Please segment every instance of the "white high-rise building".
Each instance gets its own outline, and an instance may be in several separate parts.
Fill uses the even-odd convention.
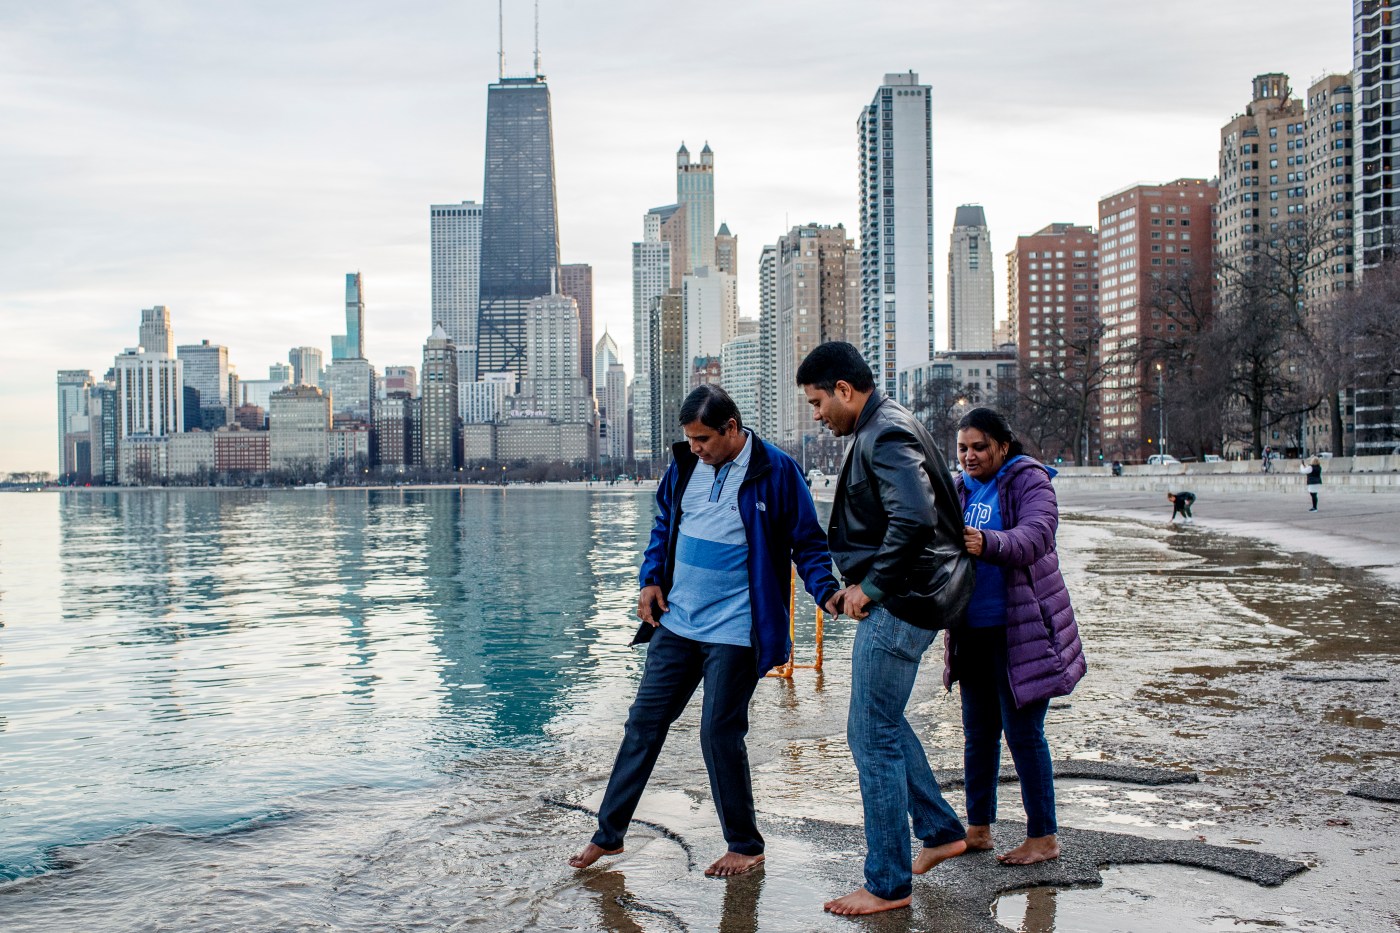
[[[760,355],[762,368],[759,400],[755,426],[761,437],[776,438],[778,418],[776,397],[777,393],[778,325],[778,249],[776,245],[765,245],[762,250],[759,265],[759,285],[760,305],[758,326]]]
[[[610,459],[615,463],[627,460],[627,383],[624,365],[618,362],[609,363],[604,381],[605,389],[604,405],[608,414],[606,441],[606,451]]]
[[[507,398],[515,394],[515,377],[512,372],[488,374],[477,382],[461,384],[464,396],[460,401],[463,423],[468,424],[482,424],[499,422],[504,418]]]
[[[683,278],[684,363],[687,367],[694,366],[698,360],[709,357],[719,357],[724,344],[736,337],[738,328],[737,288],[734,276],[708,267],[701,267]]]
[[[655,434],[655,386],[659,377],[657,351],[659,335],[653,309],[673,280],[673,263],[683,259],[672,254],[671,243],[662,237],[662,226],[677,210],[675,205],[650,210],[645,216],[643,241],[632,243],[633,297],[633,339],[634,361],[633,377],[634,451],[639,460],[649,460],[656,456],[664,456],[664,446]]]
[[[514,401],[514,410],[521,414],[542,416],[561,423],[591,423],[593,406],[581,369],[579,312],[576,301],[572,297],[557,294],[533,299],[529,305],[526,326],[527,367],[519,395]]]
[[[596,343],[594,350],[594,372],[598,375],[595,388],[595,396],[600,410],[606,406],[606,392],[605,381],[609,365],[621,362],[617,344],[605,328],[605,332]]]
[[[935,344],[933,281],[931,90],[913,71],[902,74],[889,74],[859,118],[861,225],[861,350],[875,374],[877,386],[890,396],[895,395],[898,370],[930,360]]]
[[[72,448],[67,439],[69,434],[76,433],[80,425],[85,425],[90,409],[90,392],[95,383],[92,374],[89,370],[60,370],[57,374],[58,429],[59,451],[59,476],[68,476],[79,471]]]
[[[289,349],[288,359],[293,371],[293,383],[300,385],[320,386],[322,380],[323,354],[319,348],[303,346]]]
[[[183,425],[183,362],[167,353],[144,352],[139,348],[131,348],[115,358],[114,366],[118,393],[118,441],[137,435],[161,437],[181,432]]]
[[[477,335],[480,294],[480,270],[482,215],[482,206],[469,200],[457,204],[431,205],[431,325],[441,324],[456,348],[459,383],[472,383],[477,379]]]
[[[687,237],[688,245],[687,272],[694,272],[701,268],[716,266],[714,192],[714,154],[707,142],[702,150],[699,163],[693,162],[683,142],[677,153],[677,202],[686,208]]]
[[[992,350],[995,346],[993,258],[990,247],[990,235],[983,208],[978,205],[964,205],[957,207],[948,256],[948,348],[953,351],[969,351]]]
[[[141,313],[140,336],[140,346],[148,353],[172,354],[174,350],[170,313],[166,306],[158,305],[150,309],[143,309]]]
[[[757,429],[761,396],[761,386],[764,367],[761,355],[759,333],[753,332],[737,336],[723,346],[721,357],[722,386],[735,402],[745,425]]]

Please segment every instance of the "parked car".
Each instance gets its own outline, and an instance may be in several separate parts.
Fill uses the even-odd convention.
[[[1149,456],[1147,460],[1147,465],[1152,466],[1163,466],[1180,464],[1180,460],[1169,454],[1159,454]]]
[[[1223,462],[1223,458],[1221,456],[1213,454],[1204,454],[1201,461],[1208,463],[1216,463]]]

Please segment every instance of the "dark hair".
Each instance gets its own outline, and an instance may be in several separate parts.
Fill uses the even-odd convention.
[[[795,381],[798,386],[809,386],[833,394],[837,381],[845,381],[857,392],[870,391],[874,386],[874,378],[870,367],[855,347],[848,342],[830,341],[819,345],[809,353],[798,368]]]
[[[1024,454],[1024,447],[1013,431],[1004,415],[993,409],[985,407],[979,407],[968,412],[958,423],[958,431],[969,428],[978,430],[996,442],[1008,445],[1007,457],[1010,458]]]
[[[737,406],[727,392],[718,386],[706,384],[698,387],[689,393],[679,409],[679,423],[683,426],[697,421],[723,434],[725,426],[731,418],[741,430],[743,426],[742,419]]]

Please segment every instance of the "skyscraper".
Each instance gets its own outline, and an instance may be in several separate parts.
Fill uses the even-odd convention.
[[[579,319],[580,370],[590,394],[595,394],[595,379],[592,352],[594,348],[593,335],[593,270],[590,264],[564,264],[560,268],[558,292],[562,295],[574,298],[577,304]],[[601,381],[605,378],[606,368],[599,371],[597,378]]]
[[[738,238],[730,232],[727,223],[722,223],[715,237],[715,265],[718,271],[733,275],[737,275]]]
[[[682,291],[684,303],[684,351],[687,366],[697,366],[702,358],[720,356],[723,344],[736,337],[738,320],[735,277],[711,267],[702,267],[684,277]]]
[[[289,349],[288,359],[293,371],[293,384],[319,386],[322,378],[323,354],[319,348],[302,346]]]
[[[114,363],[119,401],[118,437],[122,441],[136,435],[162,437],[182,431],[184,420],[182,362],[166,353],[142,352],[139,348],[127,350],[116,358]]]
[[[776,398],[776,421],[771,438],[779,443],[798,444],[802,434],[816,434],[819,427],[810,416],[810,407],[795,381],[797,368],[809,352],[824,341],[851,341],[853,320],[858,314],[859,274],[858,255],[843,226],[806,225],[795,227],[778,241],[776,252],[775,356],[773,360]]]
[[[140,346],[148,353],[171,354],[174,349],[170,313],[166,306],[157,305],[150,309],[143,309],[141,313],[140,336]]]
[[[529,302],[555,292],[559,261],[559,249],[550,96],[544,77],[537,73],[531,77],[503,78],[488,88],[484,193],[482,215],[480,302],[477,336],[478,374],[510,371],[522,378],[527,368],[526,325]]]
[[[632,243],[633,297],[633,338],[634,358],[633,381],[634,455],[644,461],[666,456],[658,438],[659,359],[656,355],[659,337],[658,298],[671,287],[679,291],[683,277],[677,269],[684,265],[685,209],[677,204],[652,209],[644,217],[643,241]]]
[[[1142,351],[1173,337],[1179,321],[1193,314],[1208,320],[1212,303],[1214,278],[1210,234],[1219,188],[1204,179],[1181,179],[1162,185],[1135,185],[1103,197],[1099,203],[1099,314],[1103,327],[1100,353],[1105,369],[1101,399],[1103,444],[1106,456],[1124,460],[1141,460],[1157,450],[1150,441],[1160,423],[1156,409],[1160,402]],[[1054,288],[1057,307],[1067,293],[1079,306],[1094,286],[1091,256],[1070,256],[1060,272],[1061,258],[1055,257],[1051,273],[1041,258],[1041,290]],[[1037,323],[1044,329],[1047,319],[1043,312]],[[1057,326],[1075,325],[1071,318]],[[1191,307],[1181,300],[1189,294]]]
[[[59,446],[58,472],[61,477],[72,476],[79,472],[73,444],[69,441],[69,437],[81,423],[85,425],[90,409],[89,394],[94,384],[93,376],[89,370],[60,370],[57,374],[57,422]]]
[[[1394,192],[1400,189],[1400,126],[1394,119],[1395,72],[1393,62],[1400,60],[1400,30],[1395,29],[1397,8],[1392,0],[1353,0],[1353,96],[1356,107],[1355,130],[1357,141],[1353,177],[1354,207],[1354,233],[1360,273],[1395,255],[1400,247],[1400,203],[1394,199]],[[1353,169],[1353,149],[1334,152],[1334,171],[1345,173]],[[1339,112],[1343,120],[1350,111],[1350,101]],[[1379,449],[1365,452],[1381,453]]]
[[[763,363],[759,350],[759,335],[756,331],[739,335],[724,345],[721,355],[721,384],[734,401],[746,426],[757,429]]]
[[[990,245],[990,234],[983,208],[979,205],[964,205],[957,207],[948,256],[948,348],[953,351],[990,350],[994,348],[994,293],[993,260]]]
[[[598,340],[594,349],[594,373],[606,374],[610,365],[621,362],[618,346],[606,329],[604,333]],[[601,410],[604,406],[605,388],[604,382],[600,379],[595,385],[595,397]]]
[[[592,423],[593,400],[580,373],[579,320],[577,302],[569,296],[557,294],[538,298],[531,302],[527,324],[528,368],[516,401],[517,410],[529,415],[541,415],[562,423]]]
[[[776,438],[778,429],[777,397],[778,313],[778,249],[776,245],[765,245],[762,250],[759,265],[759,294],[760,304],[758,324],[760,365],[760,386],[755,426],[761,437]]]
[[[439,322],[424,345],[422,368],[419,435],[421,455],[418,462],[426,469],[439,472],[453,470],[458,466],[458,447],[457,436],[459,378],[456,371],[457,355],[452,340]]]
[[[186,412],[191,421],[203,430],[209,431],[233,421],[233,401],[229,394],[229,371],[227,346],[213,345],[206,339],[199,344],[177,347],[177,356],[183,363],[184,386],[194,389],[198,394],[199,412]]]
[[[693,162],[683,142],[677,153],[677,202],[686,208],[688,251],[686,272],[691,273],[701,268],[715,268],[714,177],[714,154],[707,142],[702,150],[699,162]]]
[[[345,290],[345,304],[346,334],[332,336],[332,361],[349,359],[360,360],[366,359],[364,348],[365,305],[363,293],[361,273],[346,273]]]
[[[477,334],[480,293],[482,206],[469,200],[458,204],[431,205],[430,210],[431,267],[431,326],[441,324],[456,348],[458,359],[457,371],[460,383],[476,380],[477,352]]]
[[[627,429],[626,376],[624,366],[618,362],[611,362],[605,370],[606,375],[603,380],[604,390],[604,402],[608,415],[605,451],[614,464],[627,460]]]
[[[889,74],[859,118],[861,229],[861,351],[875,373],[876,384],[893,398],[899,369],[929,361],[935,345],[933,286],[931,87],[919,83],[918,75],[913,72]]]

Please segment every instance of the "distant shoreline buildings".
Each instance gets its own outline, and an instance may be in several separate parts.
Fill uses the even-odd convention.
[[[332,336],[329,362],[318,347],[295,347],[262,378],[241,378],[226,347],[208,340],[176,345],[170,309],[159,305],[140,311],[138,345],[118,354],[102,378],[77,368],[57,372],[58,454],[63,480],[76,483],[241,482],[453,476],[508,464],[558,462],[579,473],[655,475],[669,459],[680,401],[693,386],[714,381],[731,390],[747,423],[800,457],[835,469],[841,449],[813,423],[792,376],[804,355],[823,340],[848,340],[861,348],[883,389],[933,423],[945,424],[974,403],[1014,407],[1044,458],[1139,460],[1177,444],[1242,449],[1239,428],[1191,422],[1180,353],[1188,323],[1239,313],[1241,271],[1276,244],[1318,234],[1297,295],[1305,320],[1324,319],[1365,274],[1393,255],[1400,206],[1390,204],[1400,132],[1385,115],[1383,62],[1400,49],[1385,5],[1354,0],[1355,70],[1321,77],[1296,99],[1285,74],[1259,74],[1244,112],[1222,123],[1217,176],[1118,188],[1106,178],[1095,223],[1048,222],[1004,251],[1008,318],[995,319],[996,267],[987,215],[978,203],[956,206],[948,233],[946,307],[934,302],[933,90],[912,71],[886,74],[855,119],[858,232],[814,220],[777,233],[759,250],[757,307],[744,317],[737,286],[738,238],[720,218],[718,159],[708,141],[694,158],[683,141],[675,153],[674,200],[641,212],[640,238],[631,244],[633,354],[623,361],[612,334],[595,335],[593,266],[561,259],[550,89],[540,71],[488,85],[482,198],[429,205],[431,301],[421,362],[375,367],[366,348],[368,306],[360,273],[345,276],[345,333]],[[1347,386],[1267,426],[1278,449],[1387,452],[1397,441],[1394,391]]]

